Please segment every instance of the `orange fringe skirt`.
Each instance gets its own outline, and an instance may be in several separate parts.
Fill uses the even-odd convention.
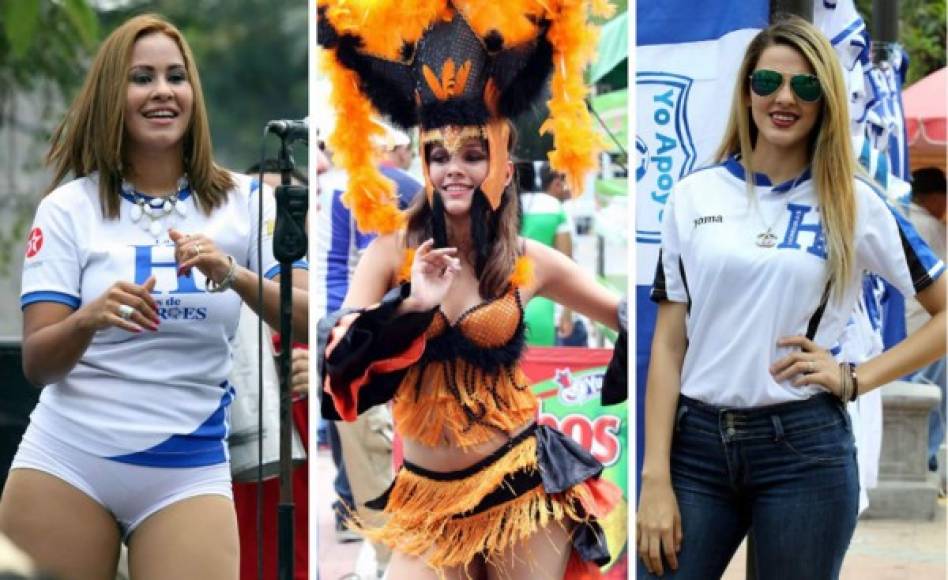
[[[389,518],[382,528],[359,527],[365,536],[409,555],[425,557],[427,563],[435,569],[463,566],[480,556],[490,563],[504,550],[524,540],[551,522],[572,527],[572,555],[567,578],[594,578],[598,576],[598,567],[610,561],[603,531],[598,522],[621,497],[621,491],[609,482],[598,478],[603,466],[580,446],[558,431],[545,426],[534,425],[512,439],[490,456],[465,470],[453,472],[432,472],[406,461],[385,495],[366,503],[367,507],[385,512]]]

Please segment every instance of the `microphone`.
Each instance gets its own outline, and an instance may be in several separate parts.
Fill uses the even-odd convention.
[[[308,134],[309,130],[308,117],[301,120],[273,120],[267,123],[266,127],[266,131],[276,135],[287,142],[300,141],[308,143]]]

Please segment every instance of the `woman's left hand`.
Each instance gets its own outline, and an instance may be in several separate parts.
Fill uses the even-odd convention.
[[[201,233],[185,234],[174,229],[169,229],[169,236],[175,245],[175,259],[178,266],[178,275],[189,275],[192,267],[197,267],[205,277],[214,282],[220,282],[226,276],[230,266],[228,256],[219,250],[211,239]]]
[[[793,378],[793,385],[800,386],[811,384],[817,384],[826,388],[834,395],[839,396],[842,388],[840,380],[839,364],[829,352],[804,336],[793,336],[779,339],[777,345],[784,347],[798,347],[802,350],[794,352],[778,360],[770,367],[770,371],[776,381],[780,382]]]

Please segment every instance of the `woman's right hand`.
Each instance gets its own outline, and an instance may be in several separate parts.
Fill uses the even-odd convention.
[[[153,274],[141,285],[120,281],[115,283],[96,299],[78,310],[82,327],[93,332],[110,327],[117,327],[133,333],[141,333],[145,327],[156,332],[160,321],[157,313],[158,307],[150,293],[155,285],[156,279]]]
[[[452,247],[433,249],[433,240],[429,239],[420,245],[415,252],[411,269],[411,294],[406,300],[411,303],[410,310],[421,311],[429,310],[441,304],[451,285],[455,276],[461,269],[460,260],[455,257],[457,249]]]
[[[681,520],[676,497],[670,481],[646,481],[642,482],[638,513],[636,517],[638,553],[644,564],[650,573],[660,576],[664,573],[662,558],[663,554],[671,570],[678,570],[677,553],[681,550],[682,535]]]

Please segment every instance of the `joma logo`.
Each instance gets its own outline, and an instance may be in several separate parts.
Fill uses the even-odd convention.
[[[704,224],[711,223],[723,223],[723,216],[719,215],[715,215],[713,216],[706,216],[700,217],[694,220],[694,226],[696,227]]]

